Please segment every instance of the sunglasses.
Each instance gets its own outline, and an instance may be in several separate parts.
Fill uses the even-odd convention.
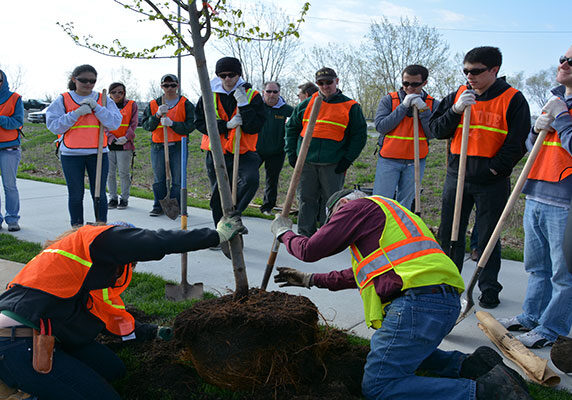
[[[266,93],[269,93],[276,94],[280,92],[277,90],[265,90]]]
[[[464,68],[463,71],[464,75],[468,75],[471,74],[474,76],[479,75],[486,71],[490,70],[491,69],[487,67],[485,68],[480,68],[468,69]]]
[[[162,84],[161,86],[164,88],[175,88],[179,85],[175,83],[170,83],[172,84]]]
[[[559,64],[561,64],[565,62],[567,62],[569,66],[572,66],[572,57],[568,57],[562,56],[559,58]]]
[[[96,79],[80,78],[76,78],[76,80],[84,84],[95,84],[97,80]]]
[[[121,95],[126,93],[123,91],[110,91],[110,94],[114,94],[114,95],[116,94]]]
[[[220,79],[233,78],[237,76],[239,74],[235,73],[222,73],[218,75]]]
[[[318,81],[315,83],[319,86],[330,85],[333,83],[333,80],[329,79],[330,80],[324,80]]]
[[[410,86],[414,88],[421,86],[424,83],[422,82],[414,82],[402,81],[402,86],[404,87],[408,87]]]

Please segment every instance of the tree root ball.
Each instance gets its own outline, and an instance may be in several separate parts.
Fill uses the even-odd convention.
[[[550,356],[552,361],[557,368],[563,372],[568,373],[572,373],[572,339],[564,336],[559,336],[554,344],[551,349]]]
[[[318,309],[307,297],[296,296],[281,292],[268,292],[257,289],[250,289],[248,298],[234,299],[232,295],[210,300],[203,301],[178,315],[174,323],[175,337],[187,349],[187,353],[199,375],[208,382],[217,386],[235,391],[253,390],[261,386],[268,387],[298,386],[313,378],[316,370],[320,370],[316,356],[318,325]]]

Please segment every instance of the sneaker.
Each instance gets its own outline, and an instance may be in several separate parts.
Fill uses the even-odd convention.
[[[20,227],[18,223],[9,223],[8,226],[8,231],[11,232],[20,231],[21,228]]]
[[[159,216],[163,214],[163,211],[161,207],[153,207],[151,211],[149,212],[149,216],[150,216],[154,217]]]
[[[477,249],[472,249],[470,255],[470,259],[473,261],[477,262],[479,257],[479,255]]]
[[[471,355],[470,353],[461,364],[460,377],[468,379],[475,380],[486,374],[498,364],[503,363],[503,358],[493,349],[487,346],[481,346],[475,350]]]
[[[113,209],[117,208],[118,204],[118,203],[117,199],[111,199],[108,203],[108,209]]]
[[[547,339],[534,330],[533,330],[516,337],[522,343],[528,348],[539,349],[543,347],[550,346],[554,343]]]
[[[531,400],[533,399],[528,392],[528,388],[525,380],[515,371],[503,364],[498,364],[486,374],[477,379],[477,385],[476,396],[477,400]]]
[[[221,251],[221,246],[220,244],[215,246],[209,247],[209,250],[214,251]]]
[[[523,326],[518,320],[516,316],[512,316],[514,317],[502,318],[498,318],[497,321],[504,327],[509,331],[519,331],[526,332],[530,331],[530,329]]]
[[[489,309],[493,309],[497,307],[500,303],[499,297],[498,296],[498,292],[495,291],[491,289],[488,289],[484,290],[479,298],[479,305],[484,308]]]
[[[119,202],[119,204],[117,206],[118,209],[123,209],[127,208],[128,204],[128,201],[123,199],[122,198]]]
[[[263,215],[269,216],[273,216],[273,214],[271,210],[263,210],[265,211],[261,211]]]

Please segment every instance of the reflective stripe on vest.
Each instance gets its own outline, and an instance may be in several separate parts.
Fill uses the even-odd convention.
[[[503,144],[508,133],[508,125],[506,117],[506,113],[511,100],[518,91],[510,86],[505,92],[492,99],[484,101],[477,101],[471,108],[471,118],[469,124],[469,138],[467,152],[467,156],[475,156],[491,158],[496,154]],[[451,154],[460,154],[461,141],[463,124],[465,123],[463,114],[460,124],[458,125],[451,143]],[[458,90],[455,97],[455,103],[460,96],[468,88],[462,85]]]
[[[343,140],[345,135],[345,130],[349,122],[349,113],[354,104],[358,104],[354,99],[339,103],[332,103],[322,102],[317,118],[313,133],[311,138],[320,138],[333,140],[339,142]],[[312,96],[306,107],[302,121],[302,128],[300,136],[304,137],[313,105],[320,92],[316,92]]]
[[[528,179],[532,179],[553,182],[558,182],[572,175],[572,155],[565,149],[562,146],[558,132],[552,131],[547,134],[540,150],[528,176]],[[569,110],[570,115],[572,115],[572,110]]]
[[[63,142],[68,149],[97,149],[98,147],[100,122],[92,111],[91,113],[79,117],[73,126],[63,134]],[[64,101],[64,105],[66,113],[73,111],[80,107],[80,104],[76,103],[69,92],[67,92],[62,94]],[[98,98],[97,103],[102,106],[102,97],[100,93],[98,93]],[[107,141],[104,139],[104,149],[107,145]]]
[[[186,115],[185,102],[188,100],[182,95],[174,107],[169,109],[166,116],[174,122],[184,122],[186,119]],[[163,131],[163,127],[160,123],[157,127],[152,133],[152,142],[157,143],[163,143],[164,139]],[[168,137],[168,142],[180,142],[182,138],[182,135],[177,134],[171,127],[167,127]],[[152,100],[149,104],[152,116],[157,114],[159,106],[156,100]]]
[[[383,140],[383,144],[379,154],[385,158],[414,160],[414,144],[413,121],[413,117],[405,115],[401,122],[392,130],[385,135]],[[427,139],[422,126],[419,122],[419,156],[421,160],[426,157],[428,153],[428,146]],[[390,94],[392,101],[392,113],[401,103],[398,92],[391,92]],[[431,112],[434,99],[428,95],[425,101],[429,108],[426,112]]]
[[[14,114],[16,103],[21,96],[14,92],[4,103],[0,104],[0,116],[10,117]],[[18,129],[5,129],[0,126],[0,142],[10,142],[18,139],[19,135]]]
[[[117,130],[109,132],[117,138],[125,136],[131,122],[134,100],[129,100],[125,106],[120,110],[122,116],[122,120],[120,126]]]

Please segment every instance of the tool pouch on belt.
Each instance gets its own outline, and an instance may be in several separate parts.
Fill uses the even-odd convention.
[[[40,320],[40,331],[34,330],[33,341],[33,367],[36,372],[44,374],[48,374],[52,369],[52,364],[55,341],[55,337],[51,335],[51,322],[48,318],[47,322],[48,326],[47,332],[43,320]]]

